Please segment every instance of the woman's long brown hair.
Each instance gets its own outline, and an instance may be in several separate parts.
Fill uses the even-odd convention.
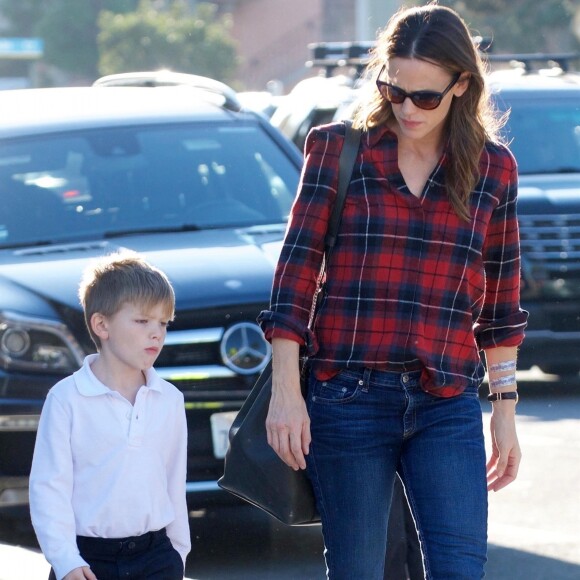
[[[446,123],[448,160],[445,170],[447,193],[457,215],[469,221],[469,197],[479,178],[479,161],[486,141],[501,142],[499,132],[505,121],[504,117],[499,116],[490,102],[484,78],[487,71],[478,50],[465,23],[456,12],[449,8],[433,3],[425,6],[401,10],[392,17],[385,29],[379,36],[366,72],[369,80],[374,81],[381,67],[392,58],[411,58],[423,60],[441,67],[453,75],[461,72],[463,78],[468,77],[468,88],[462,96],[453,99]],[[391,122],[393,118],[392,105],[381,96],[373,82],[369,82],[367,89],[369,93],[357,109],[354,119],[354,126],[365,129]]]

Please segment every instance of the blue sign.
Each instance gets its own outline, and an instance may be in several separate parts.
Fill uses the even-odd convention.
[[[0,58],[27,59],[41,58],[43,54],[44,44],[42,39],[38,38],[0,38]]]

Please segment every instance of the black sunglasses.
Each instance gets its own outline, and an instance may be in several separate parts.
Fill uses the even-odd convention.
[[[417,91],[409,93],[400,88],[385,81],[379,80],[387,65],[383,65],[376,81],[377,88],[384,99],[395,104],[402,104],[406,98],[410,98],[414,105],[420,109],[429,110],[436,109],[440,104],[443,98],[459,80],[461,73],[457,73],[453,78],[449,85],[445,88],[443,92],[429,91]]]

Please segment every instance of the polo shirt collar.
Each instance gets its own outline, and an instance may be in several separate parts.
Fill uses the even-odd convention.
[[[95,353],[86,356],[83,363],[82,367],[73,374],[76,386],[80,394],[86,396],[97,396],[106,394],[113,391],[101,382],[94,374],[91,368],[91,364],[96,360],[99,355]],[[154,369],[152,368],[146,370],[146,387],[153,391],[162,392],[161,379]]]
[[[162,384],[162,380],[153,367],[146,370],[146,386],[151,390],[159,392],[163,392]]]

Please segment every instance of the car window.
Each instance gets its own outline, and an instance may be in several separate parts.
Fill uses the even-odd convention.
[[[0,190],[3,202],[0,208],[0,244],[5,245],[77,239],[90,235],[112,236],[133,230],[232,227],[285,222],[295,194],[299,174],[297,167],[258,124],[197,124],[112,128],[0,141]]]
[[[506,129],[506,137],[517,160],[520,174],[580,172],[580,108],[576,99],[547,99],[537,100],[528,96],[525,101],[517,99],[506,99],[499,104],[503,108],[512,107]]]

